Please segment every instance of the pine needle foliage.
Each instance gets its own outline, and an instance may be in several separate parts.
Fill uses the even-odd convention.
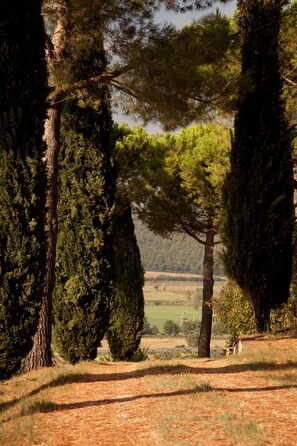
[[[235,120],[235,135],[231,155],[231,169],[225,184],[224,199],[227,216],[224,229],[225,263],[227,272],[250,297],[254,307],[258,331],[268,330],[270,311],[288,300],[291,275],[292,256],[293,205],[292,134],[286,121],[282,99],[282,83],[279,72],[278,43],[282,6],[283,2],[273,0],[262,2],[256,0],[238,1],[239,13],[239,22],[242,38],[242,70],[241,81],[242,85],[237,114]]]
[[[0,5],[0,77],[2,87],[0,93],[1,108],[0,113],[0,379],[9,377],[20,368],[21,361],[29,351],[32,345],[32,338],[36,329],[44,279],[44,212],[45,190],[44,173],[41,159],[43,154],[42,136],[44,127],[46,98],[47,94],[47,76],[44,58],[45,35],[41,15],[41,0],[25,0],[21,2],[13,0]]]
[[[71,363],[96,358],[97,348],[108,326],[110,309],[110,270],[111,246],[109,235],[113,189],[113,176],[110,161],[110,139],[111,121],[106,90],[102,89],[101,105],[97,111],[91,107],[80,108],[75,100],[69,104],[63,113],[60,179],[60,195],[58,207],[60,226],[57,248],[57,282],[54,300],[54,343],[62,357]]]
[[[130,360],[138,349],[141,339],[143,326],[144,312],[144,298],[143,294],[144,276],[144,272],[141,263],[140,254],[135,235],[130,203],[123,195],[116,204],[113,220],[113,229],[114,267],[114,279],[113,288],[114,300],[109,327],[107,333],[107,337],[111,353],[115,360]]]

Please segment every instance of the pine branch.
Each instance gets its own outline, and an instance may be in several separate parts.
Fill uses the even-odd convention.
[[[59,102],[64,98],[66,94],[76,91],[93,87],[95,85],[99,85],[105,83],[109,83],[113,80],[132,69],[133,68],[128,65],[118,69],[112,71],[103,73],[99,75],[66,85],[60,88],[50,96],[50,102],[52,106]]]
[[[293,81],[287,77],[283,75],[282,76],[281,75],[282,79],[293,87],[295,88],[293,89],[297,88],[297,83]]]

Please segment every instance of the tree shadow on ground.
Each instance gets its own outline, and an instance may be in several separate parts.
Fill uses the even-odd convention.
[[[21,401],[36,395],[48,389],[75,383],[89,383],[111,381],[123,381],[129,379],[137,379],[149,376],[185,374],[196,375],[234,374],[249,371],[284,371],[292,369],[297,369],[297,362],[278,363],[262,361],[240,364],[233,364],[220,367],[206,367],[202,366],[194,367],[182,364],[170,365],[149,366],[142,369],[133,371],[116,373],[87,374],[83,373],[65,373],[33,390],[19,398],[14,399],[6,402],[0,403],[0,413],[12,407]],[[241,392],[285,389],[294,387],[295,386],[282,386],[258,388],[214,389],[218,391]],[[91,404],[108,404],[116,402],[118,400],[102,401],[88,402]],[[182,394],[178,392],[166,395],[168,396]],[[167,396],[164,394],[155,394],[156,397]],[[197,393],[197,389],[185,392]],[[141,397],[148,397],[147,394]],[[102,366],[100,363],[98,367]]]
[[[58,411],[66,411],[79,409],[93,407],[106,406],[112,404],[117,404],[133,402],[143,399],[156,399],[169,398],[179,396],[185,396],[208,392],[217,392],[223,394],[231,393],[256,392],[267,392],[280,390],[295,389],[297,388],[297,386],[284,385],[282,386],[247,387],[239,388],[211,388],[205,391],[198,386],[195,388],[180,390],[170,392],[142,394],[134,396],[128,397],[125,396],[116,398],[97,400],[93,400],[60,404],[51,403],[42,410],[37,403],[35,409],[33,405],[30,409],[30,414],[37,413],[50,413]]]
[[[27,398],[32,397],[40,393],[44,390],[51,388],[57,387],[78,382],[85,382],[85,378],[89,375],[81,373],[74,374],[70,373],[71,374],[65,374],[61,375],[49,382],[44,384],[28,393],[19,398],[16,398],[10,401],[0,403],[0,413],[12,407],[21,401]]]

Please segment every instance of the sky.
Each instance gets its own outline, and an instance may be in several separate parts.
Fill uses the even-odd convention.
[[[235,10],[236,6],[236,0],[228,1],[228,4],[223,4],[217,1],[212,8],[205,9],[198,11],[194,11],[182,14],[174,14],[173,12],[169,12],[164,10],[158,14],[158,18],[160,18],[160,22],[172,22],[178,29],[190,23],[192,20],[197,19],[205,15],[215,11],[218,9],[220,10],[222,14],[232,16]]]
[[[215,3],[213,7],[206,9],[198,11],[194,11],[182,14],[176,14],[163,10],[158,14],[157,21],[163,22],[172,23],[178,28],[181,28],[186,25],[192,22],[192,21],[219,9],[222,14],[229,16],[233,16],[236,6],[236,0],[233,0],[224,5],[218,1]],[[121,123],[126,122],[132,127],[138,125],[142,125],[142,122],[140,120],[136,120],[131,117],[123,116],[118,112],[114,112],[113,115],[114,121]],[[162,132],[162,128],[156,124],[151,123],[146,126],[147,131],[150,133]]]

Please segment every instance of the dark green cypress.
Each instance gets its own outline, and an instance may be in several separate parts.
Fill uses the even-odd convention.
[[[249,294],[254,306],[258,330],[263,331],[269,329],[270,310],[285,302],[288,298],[292,264],[293,198],[292,133],[289,128],[285,117],[278,57],[278,39],[283,1],[271,0],[263,2],[256,0],[238,0],[239,23],[242,37],[242,85],[235,122],[235,132],[231,155],[231,170],[225,183],[224,199],[227,216],[224,229],[225,261],[227,273]]]
[[[40,0],[12,0],[8,2],[1,2],[0,11],[0,100],[1,104],[0,117],[0,378],[8,377],[20,368],[21,361],[32,347],[32,337],[36,330],[44,280],[44,222],[45,178],[42,161],[43,149],[42,139],[46,109],[47,78],[44,49],[45,39]]]
[[[110,264],[112,253],[110,238],[111,207],[113,202],[113,175],[110,160],[111,138],[111,120],[107,90],[102,86],[101,104],[98,110],[88,106],[81,108],[76,101],[70,102],[64,111],[62,122],[62,136],[60,174],[60,195],[58,207],[59,221],[59,231],[57,249],[57,280],[54,302],[54,322],[53,333],[54,343],[62,357],[71,363],[96,358],[98,348],[108,326],[110,310]]]
[[[140,254],[134,230],[130,203],[125,197],[121,196],[118,200],[115,209],[112,228],[114,255],[114,275],[113,288],[114,300],[109,327],[107,333],[107,337],[111,353],[114,359],[119,360],[130,360],[138,348],[141,340],[143,326],[144,312],[144,298],[143,294],[144,274],[141,263]]]

